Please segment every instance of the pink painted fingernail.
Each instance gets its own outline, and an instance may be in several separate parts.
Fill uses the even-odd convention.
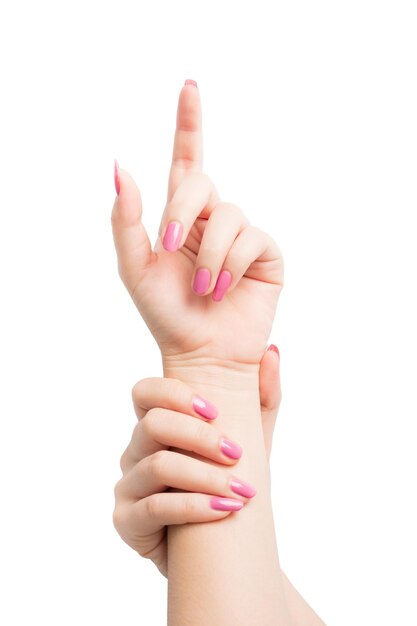
[[[197,89],[197,82],[195,80],[191,79],[187,79],[184,84],[184,85],[188,85],[189,84],[194,85]]]
[[[114,161],[114,182],[117,195],[119,195],[120,191],[120,187],[119,170],[119,165],[116,159]]]
[[[230,486],[232,490],[236,493],[245,497],[251,498],[257,494],[257,490],[248,483],[239,479],[232,478],[230,482]]]
[[[178,249],[182,237],[183,227],[179,222],[174,221],[169,223],[166,229],[165,234],[163,240],[163,246],[166,250],[174,252]]]
[[[267,348],[268,352],[270,350],[275,352],[280,356],[279,350],[277,346],[273,344],[272,344]]]
[[[215,301],[221,301],[230,285],[232,280],[232,277],[230,272],[224,269],[219,275],[214,289],[212,299]]]
[[[204,294],[207,290],[210,284],[211,276],[210,271],[204,268],[200,268],[196,273],[194,280],[193,287],[194,292],[200,295]]]
[[[194,396],[192,404],[194,411],[199,415],[206,418],[211,420],[215,419],[218,415],[218,411],[216,407],[211,403],[209,401],[205,400],[199,396]]]
[[[210,505],[212,509],[227,511],[227,510],[234,511],[240,510],[244,506],[243,502],[231,498],[213,497],[210,500]]]
[[[238,459],[241,457],[243,450],[239,445],[226,438],[222,438],[220,446],[221,451],[227,456],[233,459]]]

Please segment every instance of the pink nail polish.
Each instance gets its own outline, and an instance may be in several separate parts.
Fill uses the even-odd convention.
[[[210,505],[212,509],[227,511],[227,510],[234,511],[240,510],[244,506],[243,502],[229,498],[215,497],[210,498]]]
[[[211,276],[210,271],[204,268],[200,268],[196,273],[194,280],[193,287],[194,292],[200,295],[204,294],[207,290],[210,284]]]
[[[166,250],[174,252],[178,249],[182,237],[183,227],[179,222],[174,221],[169,223],[166,229],[165,234],[163,240],[163,246]]]
[[[212,299],[215,301],[221,301],[230,285],[232,280],[232,277],[230,272],[224,269],[219,275],[214,289]]]
[[[267,348],[268,352],[270,350],[275,352],[280,356],[279,350],[277,346],[273,344],[272,344]]]
[[[243,451],[241,447],[237,444],[225,438],[222,438],[220,448],[223,453],[230,458],[235,459],[239,459],[241,456]]]
[[[194,411],[199,415],[206,418],[211,420],[215,419],[218,415],[218,411],[216,407],[211,403],[209,401],[205,400],[199,396],[194,396],[192,404]]]
[[[194,85],[197,89],[197,82],[195,80],[191,79],[187,79],[184,84],[185,85],[190,85],[188,84]]]
[[[114,165],[114,182],[117,195],[119,195],[120,191],[120,187],[119,170],[119,165],[116,159],[115,158]]]
[[[238,494],[248,498],[251,498],[257,494],[257,490],[248,483],[239,479],[232,478],[230,482],[230,486],[233,491]]]

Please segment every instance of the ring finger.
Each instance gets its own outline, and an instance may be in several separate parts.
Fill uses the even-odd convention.
[[[138,463],[121,479],[115,484],[115,498],[135,501],[155,493],[164,491],[170,487],[192,492],[198,492],[229,497],[238,495],[243,499],[253,497],[256,493],[256,489],[246,482],[224,470],[205,461],[198,460],[180,453],[167,450],[161,450],[147,457]]]
[[[225,258],[239,233],[250,223],[239,208],[233,204],[225,202],[219,202],[213,210],[206,224],[195,265],[195,269],[192,279],[192,287],[195,293],[199,295],[204,295],[212,292],[215,286]]]

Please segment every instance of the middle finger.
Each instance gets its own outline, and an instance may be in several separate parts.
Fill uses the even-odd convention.
[[[240,445],[223,436],[219,429],[202,420],[186,414],[162,408],[156,408],[149,411],[144,418],[140,420],[134,429],[131,441],[122,456],[121,465],[123,473],[127,473],[136,463],[158,451],[171,447],[189,451],[222,464],[231,465],[243,454]]]

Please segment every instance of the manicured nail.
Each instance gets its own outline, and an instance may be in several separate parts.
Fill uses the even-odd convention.
[[[119,165],[116,159],[115,158],[114,165],[114,182],[117,195],[119,195],[120,191],[120,187],[119,170]]]
[[[243,450],[239,445],[225,438],[222,438],[220,446],[221,451],[227,456],[233,459],[238,459],[241,457]]]
[[[257,494],[257,490],[248,483],[239,479],[232,478],[230,482],[230,486],[232,490],[236,493],[245,497],[251,498]]]
[[[212,509],[227,511],[227,510],[234,511],[240,510],[244,505],[243,501],[234,500],[236,499],[217,497],[212,497],[210,500],[210,505]]]
[[[273,344],[272,344],[266,349],[269,350],[273,351],[275,352],[280,356],[279,350],[277,346]]]
[[[193,287],[194,292],[200,295],[204,294],[207,290],[210,284],[211,276],[210,271],[204,268],[200,268],[196,273],[194,280]]]
[[[184,85],[188,85],[189,84],[194,85],[197,89],[197,82],[191,79],[187,79],[184,84]]]
[[[192,404],[194,411],[199,415],[208,419],[212,420],[216,418],[218,414],[218,410],[213,404],[206,400],[205,400],[199,396],[194,396]]]
[[[212,299],[215,301],[221,301],[230,285],[232,280],[232,277],[230,272],[224,269],[220,274],[217,280],[213,293]]]
[[[165,234],[163,240],[163,246],[166,250],[174,252],[178,249],[182,237],[183,227],[179,222],[174,221],[169,223],[166,229]]]

